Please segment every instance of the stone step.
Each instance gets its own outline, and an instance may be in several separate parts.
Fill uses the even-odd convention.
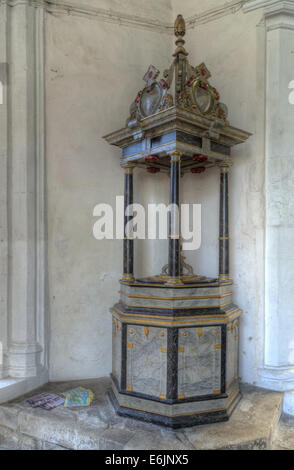
[[[173,450],[218,449],[270,449],[273,445],[273,435],[280,418],[283,393],[272,392],[252,387],[242,387],[243,398],[239,403],[228,422],[186,428],[174,431],[148,423],[120,417],[116,415],[109,401],[107,393],[110,387],[110,381],[107,377],[99,380],[80,381],[61,383],[50,383],[38,390],[51,392],[59,394],[64,391],[77,386],[83,386],[92,389],[95,394],[95,400],[89,408],[67,408],[61,407],[48,411],[39,408],[33,409],[27,404],[24,397],[9,403],[0,406],[0,446],[5,446],[5,442],[16,449],[56,449],[60,450],[67,449],[84,450],[88,449],[129,450]]]
[[[239,403],[228,422],[202,426],[198,428],[192,428],[186,431],[189,440],[196,449],[201,450],[254,450],[271,449],[273,444],[273,439],[275,430],[278,425],[281,414],[282,406],[283,394],[278,392],[273,392],[249,386],[242,386],[242,392],[243,398]]]
[[[276,428],[274,434],[273,439],[272,450],[294,450],[294,417],[284,414],[281,419]]]

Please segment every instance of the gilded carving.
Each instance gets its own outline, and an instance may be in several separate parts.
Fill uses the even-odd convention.
[[[195,67],[191,66],[187,58],[188,53],[184,47],[185,42],[184,38],[186,30],[185,23],[182,15],[178,15],[174,25],[174,31],[176,38],[176,50],[173,55],[174,60],[169,69],[165,70],[162,79],[158,80],[160,72],[155,66],[150,65],[143,78],[147,85],[138,92],[130,108],[130,115],[126,122],[127,127],[137,127],[144,118],[169,108],[176,104],[184,107],[198,115],[205,116],[214,117],[216,122],[212,122],[212,131],[219,127],[223,127],[228,124],[227,119],[228,111],[226,105],[220,102],[220,96],[217,90],[208,82],[211,75],[204,62]],[[167,93],[174,81],[175,86],[175,104],[171,94]]]

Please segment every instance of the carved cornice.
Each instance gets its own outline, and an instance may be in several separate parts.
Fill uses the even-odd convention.
[[[6,5],[12,7],[20,5],[25,5],[25,4],[37,7],[43,7],[46,5],[47,1],[45,0],[0,0],[0,6],[2,5]]]
[[[19,5],[26,4],[38,7],[44,7],[49,12],[56,15],[66,14],[67,15],[87,17],[101,21],[119,24],[125,26],[134,27],[151,30],[162,33],[173,34],[173,23],[159,21],[155,18],[146,18],[122,12],[82,5],[80,7],[77,3],[73,3],[69,0],[62,1],[50,0],[0,0],[0,6],[5,4],[11,7]],[[199,14],[196,14],[187,18],[186,23],[187,29],[192,29],[200,25],[205,24],[235,13],[242,9],[247,0],[231,0],[218,7],[207,10]]]
[[[265,10],[265,17],[272,17],[277,15],[281,15],[294,16],[294,0],[289,0],[285,1],[277,1],[268,6]]]
[[[243,9],[245,13],[253,11],[260,8],[263,8],[263,18],[265,22],[267,31],[271,31],[279,29],[294,30],[294,0],[250,0],[244,5]]]
[[[243,6],[243,10],[245,13],[253,11],[259,9],[264,8],[266,13],[274,12],[275,13],[292,13],[294,9],[294,0],[284,0],[286,1],[280,0],[247,0]]]

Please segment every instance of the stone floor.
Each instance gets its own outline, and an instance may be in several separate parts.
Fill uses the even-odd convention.
[[[81,449],[135,450],[139,449],[154,450],[190,450],[213,449],[251,449],[294,448],[294,420],[283,418],[279,424],[283,394],[250,387],[243,387],[243,397],[236,408],[229,422],[186,428],[174,431],[151,424],[117,416],[114,411],[107,396],[111,381],[107,378],[102,379],[61,383],[50,383],[38,390],[60,393],[71,388],[81,385],[93,389],[96,398],[90,407],[72,409],[61,407],[48,411],[39,408],[33,409],[25,402],[25,397],[0,406],[0,449],[60,449]]]

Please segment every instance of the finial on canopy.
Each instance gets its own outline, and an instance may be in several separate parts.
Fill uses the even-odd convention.
[[[178,37],[179,36],[184,36],[186,32],[185,21],[182,15],[179,14],[176,19],[175,21],[174,28],[175,35]]]
[[[182,15],[178,15],[175,21],[174,27],[174,31],[175,35],[177,38],[176,42],[177,48],[174,54],[172,55],[176,56],[180,54],[181,53],[187,56],[188,54],[184,47],[185,42],[183,38],[184,38],[186,32],[186,28],[185,21]]]

